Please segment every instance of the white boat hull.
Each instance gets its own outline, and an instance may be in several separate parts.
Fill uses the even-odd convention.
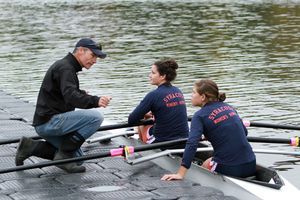
[[[196,164],[192,164],[191,168],[190,168],[185,177],[185,179],[198,183],[203,186],[207,186],[221,190],[226,196],[233,196],[239,199],[246,200],[251,200],[262,199],[266,200],[289,199],[294,199],[300,196],[300,191],[294,186],[284,178],[280,176],[283,182],[283,186],[279,189],[275,189],[245,181],[230,177],[220,174],[214,173]],[[151,161],[155,163],[164,169],[168,170],[172,173],[177,173],[180,167],[181,162],[181,158],[177,156],[164,156],[151,160]],[[128,146],[138,146],[144,143],[132,138],[127,138],[121,137],[115,139],[124,140],[121,142]],[[151,150],[138,153],[142,156],[152,155],[156,153],[160,152],[160,150]]]
[[[254,200],[259,199],[268,200],[297,199],[300,195],[300,191],[283,177],[279,175],[283,184],[280,189],[276,189],[260,185],[230,177],[220,174],[214,173],[196,164],[192,164],[190,168],[185,177],[185,179],[192,181],[201,185],[210,187],[215,188],[222,191],[226,196],[233,196],[239,199],[246,200]],[[180,167],[181,162],[181,158],[177,156],[163,156],[150,160],[153,162],[172,173],[177,173]],[[116,137],[112,140],[118,140],[118,143],[123,144],[129,146],[137,146],[145,144],[135,138]],[[152,155],[156,153],[161,152],[160,150],[151,150],[138,153],[142,156],[147,156]],[[123,129],[119,129],[114,131],[115,134],[126,131]]]

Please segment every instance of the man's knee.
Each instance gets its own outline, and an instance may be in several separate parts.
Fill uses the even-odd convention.
[[[93,114],[96,119],[100,122],[101,125],[104,119],[104,116],[102,112],[98,110],[92,110],[94,111]]]

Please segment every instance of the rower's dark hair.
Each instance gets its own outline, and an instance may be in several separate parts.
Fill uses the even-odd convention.
[[[225,101],[226,97],[226,95],[225,93],[221,93],[220,95],[219,90],[217,85],[214,81],[207,79],[203,79],[195,82],[196,90],[199,94],[205,94],[205,95],[208,100],[208,102],[221,101],[221,102]]]
[[[178,65],[174,58],[170,58],[169,60],[163,61],[158,61],[153,64],[156,66],[157,66],[157,71],[158,71],[160,75],[166,75],[166,83],[169,87],[171,81],[175,80],[175,79],[177,75],[176,69],[178,69]]]

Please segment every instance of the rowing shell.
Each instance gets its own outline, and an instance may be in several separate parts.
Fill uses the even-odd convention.
[[[293,199],[300,196],[300,191],[282,176],[278,174],[276,170],[257,165],[257,172],[256,176],[246,178],[246,179],[227,176],[213,172],[194,163],[193,162],[184,179],[186,179],[200,184],[203,186],[209,186],[221,190],[226,196],[233,196],[239,199],[247,200],[264,199],[268,200],[281,199]],[[139,164],[141,160],[146,161],[150,160],[161,167],[173,173],[177,173],[180,167],[181,161],[181,157],[177,154],[183,152],[182,148],[181,150],[168,150],[164,151],[158,150],[152,150],[138,153],[143,157],[133,160],[128,160],[126,161],[132,164]],[[117,140],[128,146],[135,146],[145,144],[132,137],[128,138],[122,137],[117,138]],[[206,147],[198,149],[197,157],[204,160],[206,157],[211,156],[213,149],[210,147]]]

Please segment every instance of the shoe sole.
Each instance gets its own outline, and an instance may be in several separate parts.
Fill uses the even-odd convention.
[[[69,173],[82,173],[86,171],[86,169],[83,165],[81,169],[73,170],[68,169],[70,168],[63,166],[65,165],[57,165],[55,166],[63,170],[68,172]]]

